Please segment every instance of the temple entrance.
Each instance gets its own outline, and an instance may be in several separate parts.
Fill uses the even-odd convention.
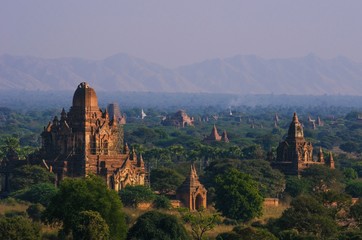
[[[203,200],[204,200],[202,196],[200,195],[202,194],[198,194],[196,197],[195,202],[195,208],[196,210],[200,210],[201,209],[206,207],[203,205]]]

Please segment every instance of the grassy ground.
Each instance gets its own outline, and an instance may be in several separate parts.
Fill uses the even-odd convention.
[[[3,215],[3,216],[8,214],[15,213],[21,213],[21,215],[27,216],[26,211],[27,209],[30,205],[30,203],[16,200],[11,198],[9,198],[0,201],[0,216]],[[59,230],[59,227],[52,227],[47,225],[41,224],[42,239],[46,240],[47,239],[55,239]]]
[[[8,199],[2,200],[0,202],[0,215],[5,215],[6,213],[13,212],[26,212],[26,210],[29,206],[31,204],[24,202],[20,202],[14,199],[10,199],[12,198]]]
[[[273,218],[278,218],[282,215],[283,211],[289,207],[289,205],[283,204],[279,204],[279,206],[274,206],[264,207],[263,210],[263,214],[260,218],[256,219],[262,223],[266,223],[268,219]]]

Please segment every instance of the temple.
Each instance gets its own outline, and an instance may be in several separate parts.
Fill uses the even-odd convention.
[[[175,113],[167,116],[162,120],[161,124],[165,126],[172,126],[179,127],[194,126],[194,119],[193,117],[189,117],[185,111],[184,110],[180,110]]]
[[[213,128],[209,136],[205,137],[203,141],[208,143],[213,142],[220,142],[220,141],[228,143],[229,141],[226,130],[224,131],[222,135],[219,135],[216,125],[214,124]]]
[[[120,122],[119,116],[115,116],[115,111],[112,111],[114,115],[110,117],[107,110],[102,111],[99,107],[96,93],[87,83],[83,82],[77,88],[74,94],[72,106],[68,113],[63,109],[59,120],[57,116],[44,128],[42,135],[42,146],[40,153],[45,165],[56,174],[58,183],[65,177],[83,177],[90,174],[94,174],[102,177],[106,180],[108,187],[118,191],[128,185],[144,185],[146,173],[142,156],[137,156],[134,150],[130,151],[123,139],[123,128]],[[114,106],[109,107],[114,110]]]
[[[183,206],[189,208],[191,212],[192,211],[198,210],[203,208],[206,209],[207,205],[207,191],[206,189],[200,182],[195,168],[194,165],[191,165],[190,170],[190,172],[186,179],[183,183],[176,191],[176,198],[180,200],[182,202]]]
[[[299,122],[298,117],[296,113],[294,113],[293,119],[289,127],[287,138],[282,142],[279,145],[277,149],[277,155],[275,159],[271,159],[271,167],[278,169],[287,175],[298,175],[305,169],[314,164],[325,165],[331,168],[334,168],[334,162],[332,154],[330,152],[328,159],[325,160],[321,147],[318,154],[317,160],[313,160],[313,148],[312,143],[305,140],[304,135],[302,124]]]

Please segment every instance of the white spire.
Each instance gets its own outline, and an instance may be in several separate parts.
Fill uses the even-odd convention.
[[[143,119],[147,116],[142,108],[141,113],[141,119]]]

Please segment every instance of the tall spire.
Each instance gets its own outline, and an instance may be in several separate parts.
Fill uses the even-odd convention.
[[[140,154],[139,159],[137,161],[137,166],[140,167],[144,168],[144,161],[142,155],[143,154]]]
[[[326,161],[327,166],[331,168],[331,169],[335,169],[335,163],[333,157],[332,152],[329,152],[329,155],[327,163]]]
[[[67,115],[64,108],[63,107],[61,114],[61,121],[64,121],[65,120]]]
[[[293,117],[293,122],[296,123],[298,122],[299,124],[299,120],[296,112],[294,112]]]
[[[229,141],[226,130],[225,129],[222,135],[222,140],[227,143],[229,142]]]
[[[300,123],[297,115],[294,111],[293,119],[289,127],[288,134],[288,138],[291,140],[298,138],[300,139],[304,138],[303,128],[301,123]]]
[[[320,147],[318,155],[318,162],[324,163],[325,162],[324,157],[324,156],[323,152],[322,147]]]

